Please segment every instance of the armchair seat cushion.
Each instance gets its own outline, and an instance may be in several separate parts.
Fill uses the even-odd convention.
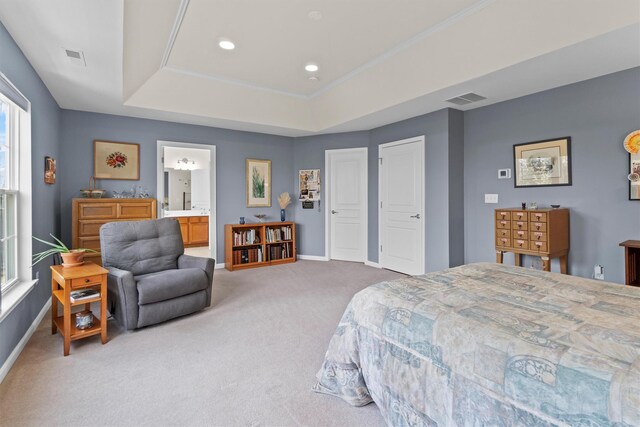
[[[155,303],[176,298],[206,289],[209,284],[205,271],[198,268],[186,268],[182,269],[174,269],[168,270],[136,276],[134,276],[138,292],[138,304],[141,305]]]

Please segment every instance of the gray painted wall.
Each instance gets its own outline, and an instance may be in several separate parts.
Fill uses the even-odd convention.
[[[34,235],[48,237],[49,233],[59,234],[60,214],[60,177],[55,185],[44,185],[44,157],[48,155],[60,160],[59,135],[60,109],[41,80],[2,24],[0,24],[0,71],[31,101],[32,113],[32,186],[33,206],[32,231]],[[44,262],[34,267],[33,273],[40,272],[40,281],[36,287],[0,324],[0,366],[2,366],[34,320],[51,295],[49,265]],[[34,251],[39,251],[43,249],[42,245],[34,243]]]
[[[518,206],[522,202],[536,201],[539,206],[558,203],[571,210],[570,218],[571,246],[569,257],[571,274],[591,278],[594,264],[599,263],[605,267],[605,279],[623,284],[624,269],[623,251],[617,244],[628,239],[640,239],[640,201],[628,201],[628,155],[622,147],[623,137],[640,126],[640,68],[636,68],[474,110],[465,113],[465,147],[464,156],[465,176],[465,262],[495,261],[493,233],[493,210],[495,206],[505,207]],[[512,180],[497,180],[498,168],[513,168],[512,144],[563,136],[572,136],[572,186],[559,187],[515,189]],[[500,203],[496,205],[484,204],[483,193],[498,193]],[[514,259],[510,255],[504,262],[512,263]],[[558,272],[557,261],[551,267]]]
[[[276,197],[284,191],[295,192],[291,178],[293,174],[293,139],[285,137],[152,120],[83,112],[62,110],[62,152],[58,169],[61,180],[61,217],[62,235],[65,242],[71,242],[71,202],[74,197],[79,197],[79,189],[89,185],[89,178],[93,173],[93,139],[140,143],[140,181],[98,180],[99,187],[110,192],[130,189],[133,184],[147,187],[155,196],[156,192],[156,160],[157,140],[163,140],[212,145],[216,145],[217,167],[216,175],[217,179],[217,263],[224,262],[224,223],[238,223],[239,216],[245,216],[248,222],[255,222],[254,213],[267,213],[267,220],[279,221],[280,215]],[[272,160],[272,208],[247,208],[245,186],[245,158],[268,159]],[[287,213],[292,214],[293,210],[289,208]]]

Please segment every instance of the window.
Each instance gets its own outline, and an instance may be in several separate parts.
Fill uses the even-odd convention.
[[[32,251],[32,201],[31,150],[31,103],[0,71],[0,323],[4,320],[26,295],[34,288],[38,281],[33,278],[34,273],[30,267]]]
[[[18,195],[18,156],[20,120],[20,111],[19,107],[0,93],[0,289],[2,293],[18,281],[18,271],[17,267],[18,253],[17,201]]]

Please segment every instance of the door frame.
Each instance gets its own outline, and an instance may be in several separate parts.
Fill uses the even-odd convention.
[[[425,154],[425,136],[421,135],[404,139],[381,144],[378,147],[378,239],[378,261],[380,268],[386,268],[383,261],[382,240],[383,233],[382,208],[382,169],[380,166],[382,162],[382,150],[385,148],[417,142],[420,148],[421,168],[421,172],[422,192],[421,190],[422,203],[420,215],[422,219],[420,226],[421,246],[422,257],[421,258],[421,272],[425,275],[426,263],[426,245],[425,226],[426,196],[425,165],[426,161]]]
[[[331,154],[361,153],[364,157],[364,167],[362,172],[364,175],[364,184],[363,188],[364,194],[362,200],[363,207],[362,207],[364,227],[365,232],[362,234],[363,254],[362,262],[366,263],[368,259],[368,219],[369,215],[368,208],[368,147],[357,147],[359,148],[336,149],[325,150],[325,181],[324,185],[325,189],[324,193],[326,198],[324,214],[325,214],[325,260],[331,260],[331,233],[330,208],[331,160]]]
[[[213,215],[217,212],[216,205],[216,196],[217,192],[216,183],[216,145],[190,143],[162,140],[157,140],[157,153],[156,162],[157,172],[156,181],[156,196],[158,200],[157,207],[157,217],[162,219],[163,215],[164,185],[164,174],[163,153],[164,147],[190,148],[210,151],[210,201],[209,224],[209,236],[210,256],[218,263],[217,254],[217,215]]]

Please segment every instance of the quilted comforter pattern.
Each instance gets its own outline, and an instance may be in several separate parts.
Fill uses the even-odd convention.
[[[575,277],[497,264],[481,263],[458,267],[417,277],[408,277],[371,286],[355,295],[347,308],[331,341],[314,390],[339,397],[355,406],[376,402],[388,426],[640,426],[640,289]]]

